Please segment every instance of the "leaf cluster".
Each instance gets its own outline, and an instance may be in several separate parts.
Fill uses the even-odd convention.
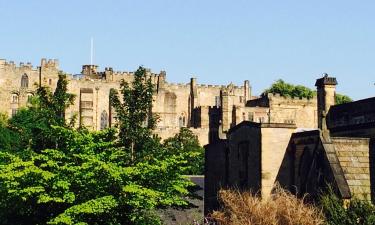
[[[187,194],[187,187],[191,184],[180,175],[180,164],[178,159],[173,157],[166,160],[153,160],[141,162],[131,165],[126,164],[128,156],[123,154],[123,149],[114,146],[115,134],[114,130],[107,130],[99,132],[93,132],[75,131],[68,128],[58,127],[53,127],[54,135],[59,137],[57,149],[45,149],[39,152],[30,151],[22,156],[8,152],[0,152],[0,189],[0,217],[4,224],[109,224],[143,224],[139,222],[155,218],[144,218],[149,212],[157,207],[187,204],[182,197]]]
[[[355,225],[359,224],[366,225],[370,225],[375,224],[375,206],[369,202],[361,200],[354,198],[347,204],[333,192],[331,187],[328,192],[321,196],[320,203],[323,212],[325,216],[327,225]]]
[[[39,88],[32,105],[20,111],[10,120],[1,120],[0,129],[5,129],[13,141],[0,139],[0,216],[1,224],[160,224],[160,220],[154,213],[155,208],[171,206],[183,206],[187,204],[184,198],[188,193],[187,189],[192,183],[182,176],[185,161],[178,154],[165,154],[167,148],[160,143],[160,139],[151,135],[151,131],[155,118],[149,114],[152,103],[152,83],[147,77],[145,69],[141,68],[136,72],[136,78],[131,87],[123,81],[121,92],[125,101],[121,102],[118,97],[112,96],[114,105],[119,115],[119,135],[116,129],[108,129],[98,132],[91,132],[85,129],[75,129],[65,121],[64,111],[72,103],[74,96],[67,93],[67,81],[65,75],[61,75],[56,89],[54,93],[43,87]],[[133,160],[129,145],[133,146],[136,151],[137,160]],[[19,148],[15,149],[8,147],[19,138]]]
[[[193,132],[187,128],[182,127],[179,132],[173,137],[169,138],[165,140],[163,145],[165,148],[165,153],[166,157],[171,156],[179,156],[183,164],[181,168],[183,170],[182,173],[186,175],[202,175],[204,172],[204,149],[199,143],[197,136],[193,134]]]
[[[282,96],[289,97],[304,98],[308,98],[308,99],[312,98],[316,95],[316,91],[304,86],[300,85],[295,85],[288,83],[281,79],[279,79],[272,84],[270,88],[266,89],[263,93],[264,94],[272,93],[275,94],[279,94]],[[350,97],[345,95],[336,93],[335,98],[336,105],[351,102],[353,101]]]

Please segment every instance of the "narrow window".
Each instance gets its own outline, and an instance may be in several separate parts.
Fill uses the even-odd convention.
[[[216,107],[220,107],[221,105],[221,101],[220,96],[215,96],[215,103]]]
[[[12,109],[12,117],[15,116],[18,110],[19,109]]]
[[[29,80],[27,74],[23,74],[21,80],[21,87],[27,88],[28,86]]]
[[[12,97],[11,102],[14,103],[18,103],[18,99],[19,99],[17,94],[12,94]]]

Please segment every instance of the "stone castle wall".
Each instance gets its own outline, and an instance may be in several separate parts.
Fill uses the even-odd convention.
[[[166,82],[166,73],[163,71],[157,74],[147,70],[147,73],[155,87],[154,102],[152,112],[158,115],[159,119],[156,131],[161,137],[166,138],[171,136],[177,133],[180,127],[194,127],[193,132],[196,133],[202,144],[207,144],[209,139],[210,132],[209,125],[211,120],[209,116],[213,113],[208,109],[214,107],[219,110],[221,104],[221,92],[229,86],[219,85],[207,85],[197,84],[196,79],[192,79],[189,83],[183,84],[175,84]],[[134,72],[127,72],[115,71],[111,68],[106,68],[101,72],[97,71],[98,67],[94,65],[84,65],[81,73],[73,76],[68,75],[68,91],[76,96],[74,104],[66,110],[67,119],[77,116],[76,126],[82,125],[93,130],[100,130],[115,124],[116,117],[116,113],[109,103],[109,94],[111,89],[119,90],[122,79],[130,84],[134,79]],[[40,66],[34,67],[29,63],[25,64],[21,62],[18,66],[12,62],[0,59],[0,112],[6,114],[10,117],[16,113],[18,109],[27,106],[28,97],[34,95],[37,85],[49,86],[53,91],[57,84],[59,69],[59,62],[56,60],[50,60],[42,59]],[[250,88],[247,82],[247,87],[230,85],[231,89],[231,104],[244,106],[246,97],[243,96],[250,93]],[[215,109],[215,115],[216,131],[221,115]],[[192,119],[202,122],[199,126],[194,126]],[[194,113],[199,109],[200,113]],[[207,107],[202,110],[201,107]]]
[[[197,134],[202,144],[206,144],[211,139],[218,136],[219,127],[224,132],[243,121],[253,121],[263,123],[275,122],[282,123],[296,123],[298,127],[317,127],[309,118],[315,118],[316,99],[294,99],[273,95],[264,96],[257,100],[252,99],[249,81],[245,81],[243,86],[227,85],[207,85],[197,84],[197,79],[191,78],[190,83],[180,84],[167,83],[165,70],[155,74],[147,69],[147,73],[155,87],[154,102],[152,112],[158,115],[157,133],[164,138],[174,135],[180,127],[190,127]],[[116,112],[110,107],[109,100],[110,89],[118,90],[122,79],[130,84],[134,79],[134,72],[126,72],[116,71],[108,67],[103,71],[98,71],[98,66],[92,65],[84,65],[81,74],[69,76],[68,90],[76,96],[74,104],[65,111],[68,118],[77,117],[77,126],[82,125],[93,130],[100,130],[115,124]],[[17,65],[0,59],[0,112],[5,113],[11,116],[20,108],[27,106],[27,97],[33,95],[39,82],[44,86],[48,86],[53,90],[56,86],[59,70],[59,61],[42,59],[39,67],[33,67],[30,63]]]
[[[55,88],[58,78],[59,64],[57,60],[50,60],[42,59],[40,67],[35,68],[29,63],[16,65],[13,61],[8,62],[4,59],[0,59],[0,111],[9,115],[10,116],[15,113],[18,109],[27,105],[29,96],[34,95],[35,89],[41,80],[42,85],[48,86],[53,89]]]

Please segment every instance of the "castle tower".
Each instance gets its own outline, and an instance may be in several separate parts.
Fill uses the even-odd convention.
[[[232,83],[227,86],[227,87],[222,89],[221,91],[221,95],[222,115],[222,127],[223,131],[226,131],[230,129],[232,125],[234,119],[233,118],[233,95],[234,87]]]
[[[93,77],[97,75],[97,70],[98,66],[97,65],[93,65],[89,64],[91,65],[83,65],[82,67],[82,71],[81,73],[86,76],[89,77]]]
[[[318,112],[318,128],[324,131],[327,131],[326,117],[329,110],[332,105],[335,105],[335,97],[336,93],[335,92],[337,83],[336,78],[332,77],[328,77],[328,74],[322,74],[325,75],[321,78],[316,80],[315,86],[317,87]]]

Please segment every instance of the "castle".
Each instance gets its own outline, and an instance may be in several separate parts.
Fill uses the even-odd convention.
[[[188,84],[178,84],[168,83],[166,79],[166,72],[152,73],[149,69],[147,73],[155,86],[154,103],[151,112],[157,114],[160,119],[154,132],[164,139],[178,133],[180,127],[188,127],[197,135],[201,144],[205,145],[225,134],[231,128],[243,121],[251,121],[263,123],[284,123],[295,124],[299,127],[317,127],[317,119],[316,114],[317,98],[308,99],[288,98],[277,95],[269,94],[258,97],[252,96],[250,82],[245,80],[243,86],[227,85],[199,85],[196,78],[191,78]],[[109,100],[110,89],[119,89],[121,79],[130,82],[134,79],[134,72],[120,72],[108,67],[102,71],[98,71],[98,65],[83,65],[81,73],[76,75],[68,75],[68,92],[76,95],[74,104],[67,109],[65,115],[69,118],[77,114],[77,126],[82,125],[93,130],[100,130],[114,125],[116,118],[116,113],[111,106]],[[53,90],[56,86],[60,69],[58,60],[50,60],[42,59],[39,67],[33,67],[30,63],[17,65],[13,62],[0,59],[0,113],[7,113],[10,117],[16,113],[19,108],[27,106],[29,98],[34,95],[37,85],[48,86]]]
[[[238,188],[242,190],[250,190],[263,198],[269,197],[276,182],[297,196],[304,197],[307,193],[309,199],[316,200],[323,191],[327,190],[329,185],[340,198],[348,200],[355,198],[375,202],[375,97],[338,105],[335,105],[335,91],[337,83],[336,78],[326,75],[316,80],[317,94],[316,116],[308,118],[319,126],[310,128],[306,127],[302,129],[297,120],[293,123],[280,122],[260,123],[245,121],[229,129],[225,136],[205,146],[205,198],[205,215],[220,207],[217,197],[218,191],[222,188]]]

